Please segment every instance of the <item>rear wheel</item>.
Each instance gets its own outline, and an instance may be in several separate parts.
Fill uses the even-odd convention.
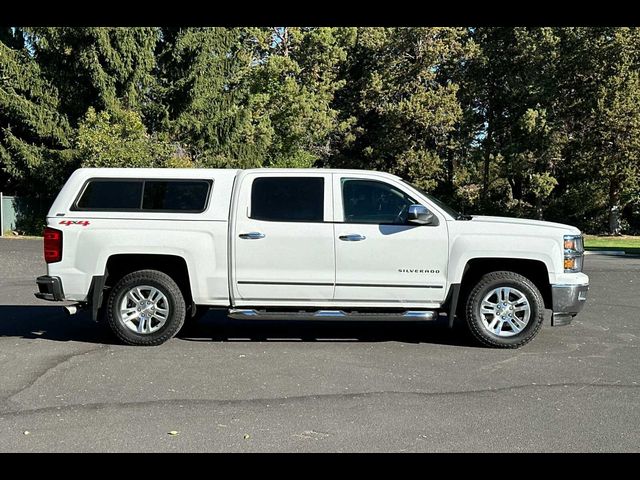
[[[517,348],[531,341],[537,334],[543,322],[544,314],[544,302],[538,289],[530,280],[523,276],[514,272],[504,271],[498,271],[485,274],[472,289],[467,299],[466,306],[466,319],[468,327],[475,338],[483,345],[498,348]]]
[[[131,345],[151,346],[160,345],[174,336],[180,329],[184,323],[186,310],[184,298],[180,289],[173,279],[164,273],[154,270],[140,270],[124,276],[114,287],[110,293],[107,308],[107,321],[111,329],[121,341]]]

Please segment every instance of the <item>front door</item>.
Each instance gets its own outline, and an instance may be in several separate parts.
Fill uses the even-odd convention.
[[[401,182],[394,183],[389,179],[375,179],[353,175],[334,174],[334,216],[336,220],[334,239],[336,254],[336,284],[334,302],[345,304],[365,302],[384,303],[390,306],[400,303],[427,307],[444,300],[448,251],[448,239],[445,219],[425,202],[417,200],[403,189]],[[438,219],[437,225],[415,225],[407,222],[407,209],[411,204],[424,204]]]
[[[234,252],[234,279],[235,297],[238,305],[309,304],[332,300],[335,280],[335,259],[333,239],[331,173],[302,173],[280,172],[268,173],[263,171],[247,173],[241,179],[233,238]]]

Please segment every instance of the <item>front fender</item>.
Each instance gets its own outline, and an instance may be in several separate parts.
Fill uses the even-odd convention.
[[[529,237],[504,235],[498,236],[494,234],[475,234],[471,235],[459,235],[452,242],[450,248],[450,262],[448,274],[448,284],[461,284],[466,266],[472,259],[485,258],[515,259],[540,261],[545,265],[549,276],[549,283],[555,283],[557,264],[562,258],[562,253],[559,243],[552,238],[546,237]]]

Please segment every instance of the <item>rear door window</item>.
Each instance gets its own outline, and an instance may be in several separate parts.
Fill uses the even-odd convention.
[[[285,222],[322,222],[324,215],[324,177],[257,177],[253,182],[251,196],[251,218],[259,220]]]

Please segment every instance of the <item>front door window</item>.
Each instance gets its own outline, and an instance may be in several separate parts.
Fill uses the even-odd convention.
[[[382,224],[406,224],[407,220],[408,207],[417,202],[405,193],[391,185],[377,181],[354,179],[342,179],[342,188],[344,215],[344,222],[349,223]]]

